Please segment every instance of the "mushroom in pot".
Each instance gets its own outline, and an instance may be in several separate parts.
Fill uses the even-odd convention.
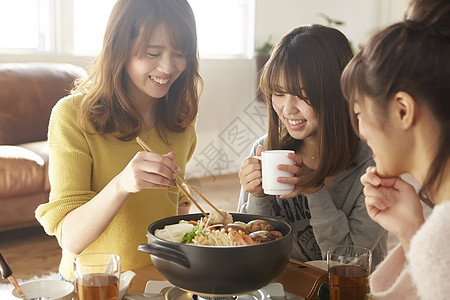
[[[270,231],[263,230],[259,231],[253,232],[249,234],[250,237],[256,244],[268,242],[280,239],[283,237],[282,233],[278,231]]]
[[[223,227],[225,230],[226,231],[228,232],[230,228],[236,231],[237,232],[241,231],[240,230],[244,232],[244,233],[248,235],[249,233],[245,228],[245,226],[242,226],[238,224],[234,223],[230,224],[228,224]]]
[[[256,219],[258,220],[253,220],[248,223],[247,223],[246,227],[245,227],[247,231],[251,233],[254,232],[263,230],[267,231],[271,231],[273,230],[273,226],[268,222],[264,220]]]

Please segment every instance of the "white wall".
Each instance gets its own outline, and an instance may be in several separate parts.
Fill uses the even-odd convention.
[[[192,160],[188,166],[188,176],[198,177],[203,176],[211,176],[212,181],[216,175],[237,172],[242,161],[248,154],[252,143],[265,132],[265,105],[255,101],[256,80],[255,75],[255,62],[251,59],[227,60],[202,60],[200,62],[200,71],[205,83],[200,105],[197,127],[198,137],[197,149]],[[345,21],[346,25],[340,28],[354,44],[355,46],[362,42],[375,30],[390,23],[401,20],[403,15],[403,10],[407,0],[256,0],[255,29],[255,47],[261,46],[270,35],[275,44],[288,30],[303,24],[314,23],[327,24],[317,13],[324,13],[334,19]],[[92,58],[74,57],[67,56],[55,57],[46,55],[34,56],[24,56],[0,55],[0,62],[52,61],[73,63],[84,67],[88,66]]]
[[[256,45],[260,45],[266,40],[268,36],[272,36],[272,41],[276,42],[288,31],[303,24],[314,24],[316,23],[326,25],[324,19],[318,15],[322,13],[333,19],[344,21],[346,25],[339,28],[348,38],[354,42],[356,46],[364,41],[373,31],[391,23],[402,19],[404,7],[408,1],[404,0],[319,0],[315,1],[305,0],[256,0],[256,24],[255,41]]]
[[[198,146],[193,160],[189,165],[188,171],[194,176],[212,175],[210,179],[214,180],[214,175],[237,172],[244,158],[248,155],[252,143],[260,136],[264,134],[266,126],[265,106],[255,101],[255,64],[254,60],[222,61],[201,61],[201,70],[205,83],[205,89],[201,101],[198,123]],[[274,44],[289,30],[300,25],[317,23],[326,25],[325,21],[318,14],[323,13],[334,19],[342,20],[347,24],[339,29],[357,46],[364,41],[374,31],[384,26],[401,20],[407,0],[319,0],[315,1],[305,0],[256,0],[255,31],[255,47],[260,47],[271,35]]]

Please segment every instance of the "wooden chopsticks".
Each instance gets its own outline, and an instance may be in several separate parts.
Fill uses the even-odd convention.
[[[206,213],[197,202],[184,187],[183,184],[188,187],[188,189],[196,193],[204,201],[220,214],[222,214],[220,210],[216,207],[209,201],[199,192],[186,181],[179,174],[175,174],[176,178],[175,183],[177,186],[188,198],[202,213],[205,217],[209,217]],[[154,152],[140,137],[136,137],[136,140],[139,145],[146,151],[150,152]]]

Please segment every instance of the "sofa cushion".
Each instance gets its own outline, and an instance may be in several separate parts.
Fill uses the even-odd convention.
[[[41,157],[44,161],[44,171],[45,177],[44,182],[43,191],[50,191],[50,185],[48,175],[49,152],[48,143],[48,142],[46,141],[41,141],[37,142],[34,142],[17,145],[23,148],[27,149],[35,153]]]
[[[17,146],[6,146],[0,145],[0,202],[3,197],[17,196],[29,194],[37,192],[43,192],[46,185],[47,173],[47,168],[44,159],[33,151]]]
[[[38,206],[43,203],[48,202],[49,194],[48,192],[43,192],[39,193],[35,193],[27,195],[20,195],[12,197],[0,198],[0,232],[13,229],[26,227],[39,225],[38,221],[36,220],[34,212]]]

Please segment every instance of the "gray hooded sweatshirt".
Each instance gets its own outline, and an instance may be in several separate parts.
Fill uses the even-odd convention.
[[[356,159],[356,164],[338,173],[335,177],[330,187],[325,186],[313,194],[299,194],[296,198],[288,199],[281,199],[277,196],[268,195],[261,197],[255,197],[241,189],[238,207],[239,212],[269,216],[281,219],[287,222],[291,225],[294,234],[293,241],[292,257],[301,261],[305,261],[326,259],[326,253],[329,247],[336,245],[351,244],[368,248],[372,250],[372,265],[375,266],[384,259],[387,253],[387,232],[370,218],[365,208],[363,189],[360,179],[368,167],[375,164],[372,158],[372,153],[369,147],[361,140],[360,145],[360,151]],[[254,156],[258,145],[265,146],[266,134],[253,145],[250,156]]]

